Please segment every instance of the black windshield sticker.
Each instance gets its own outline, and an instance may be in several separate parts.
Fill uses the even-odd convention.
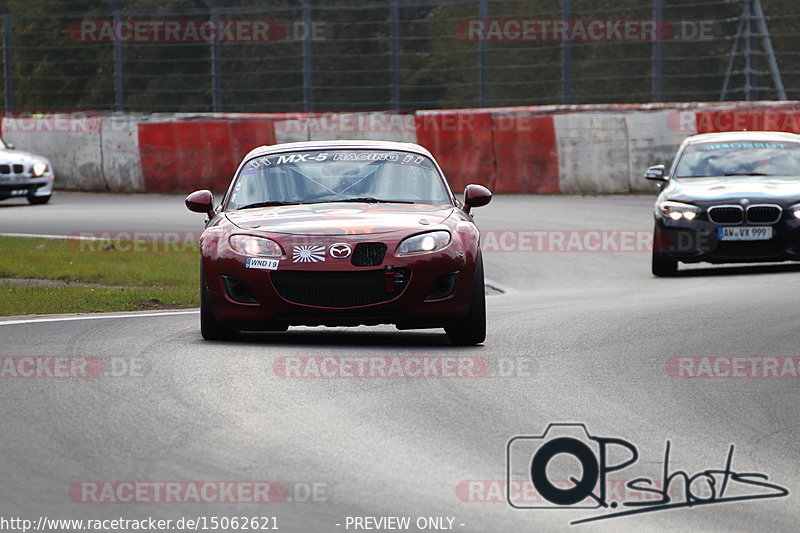
[[[789,148],[788,143],[770,142],[758,142],[755,141],[751,142],[737,142],[715,143],[708,143],[700,145],[700,149],[704,151],[710,151],[730,149],[762,148],[766,148],[783,150]]]
[[[397,153],[362,152],[361,152],[337,152],[332,159],[336,161],[398,161],[400,157]]]
[[[427,157],[422,155],[403,152],[384,152],[359,150],[357,151],[315,152],[297,152],[267,155],[255,158],[249,161],[242,170],[242,174],[252,174],[263,168],[274,166],[291,165],[306,163],[318,163],[331,161],[338,162],[387,162],[433,169],[433,165]]]

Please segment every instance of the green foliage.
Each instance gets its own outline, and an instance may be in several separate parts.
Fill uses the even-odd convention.
[[[321,33],[305,48],[302,38],[304,18],[303,2],[288,0],[214,0],[221,21],[267,21],[283,38],[266,42],[219,42],[223,111],[302,111],[304,107],[304,49],[312,52],[308,62],[315,111],[391,109],[395,95],[401,109],[479,106],[480,43],[462,38],[457,31],[470,19],[478,19],[480,0],[397,0],[398,70],[392,74],[391,0],[310,0],[310,17]],[[494,40],[486,43],[487,106],[556,104],[564,102],[564,77],[571,72],[571,103],[647,102],[653,98],[653,52],[661,50],[662,98],[668,101],[717,100],[744,2],[723,0],[681,1],[664,0],[661,18],[680,30],[680,24],[708,24],[712,33],[701,39],[668,39],[657,46],[650,42],[551,42],[539,40]],[[111,20],[113,12],[105,0],[8,0],[13,23],[12,47],[16,110],[113,110],[115,101],[114,43],[81,40],[74,28],[84,20]],[[211,43],[126,43],[122,44],[125,110],[153,112],[210,112],[212,99]],[[800,71],[793,67],[800,46],[800,4],[787,0],[761,0],[789,98],[797,98]],[[122,20],[206,21],[212,16],[205,0],[120,0]],[[652,20],[653,0],[571,0],[573,20]],[[563,18],[562,3],[536,0],[487,0],[490,19],[551,20]],[[764,54],[756,53],[751,66],[758,71],[756,99],[776,99]],[[744,59],[736,58],[729,99],[742,99]],[[570,69],[565,71],[563,58],[571,55]],[[392,91],[393,79],[399,79],[399,89]]]

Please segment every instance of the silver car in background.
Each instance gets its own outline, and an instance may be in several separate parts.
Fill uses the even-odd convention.
[[[44,157],[27,152],[14,149],[14,146],[0,139],[0,200],[19,197],[25,197],[30,204],[46,204],[50,199],[52,194],[55,176],[51,163]]]

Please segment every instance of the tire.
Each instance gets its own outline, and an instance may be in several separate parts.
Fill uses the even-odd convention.
[[[653,252],[652,255],[652,275],[659,277],[667,277],[676,276],[678,269],[678,261],[667,256],[661,253]]]
[[[204,273],[201,266],[200,289],[201,294],[200,315],[201,336],[206,340],[214,341],[231,339],[235,336],[235,332],[229,328],[222,322],[217,320],[214,315],[207,287],[205,281]]]
[[[479,252],[470,304],[467,314],[449,326],[444,328],[452,344],[459,346],[470,346],[479,344],[485,341],[486,335],[486,320],[485,289],[482,257]]]
[[[47,204],[50,200],[51,196],[50,195],[46,196],[28,196],[27,201],[32,205],[40,205]]]

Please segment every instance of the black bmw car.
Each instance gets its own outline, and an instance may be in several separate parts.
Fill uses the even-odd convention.
[[[732,132],[695,135],[686,139],[680,147],[668,172],[664,165],[651,166],[645,175],[647,179],[663,182],[655,206],[655,224],[651,272],[657,276],[671,276],[677,272],[679,262],[689,263],[704,262],[715,263],[768,262],[800,260],[800,135],[774,132]]]

